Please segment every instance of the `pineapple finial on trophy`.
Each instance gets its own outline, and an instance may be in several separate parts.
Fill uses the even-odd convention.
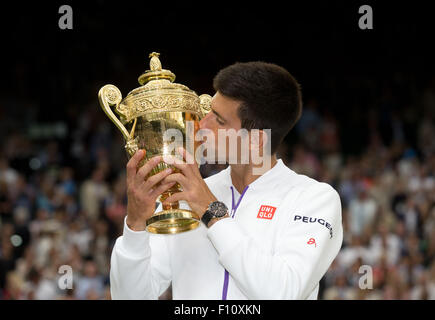
[[[160,53],[154,52],[153,52],[149,54],[149,58],[151,58],[150,63],[150,67],[151,71],[158,71],[162,70],[162,66],[160,61],[158,57],[159,57]]]
[[[159,58],[160,54],[161,53],[153,52],[149,54],[150,61],[149,66],[150,64],[150,70],[145,71],[140,77],[139,75],[138,81],[141,85],[145,85],[147,83],[152,80],[164,79],[168,80],[172,83],[175,79],[175,74],[173,74],[170,70],[166,70],[162,68],[162,65]]]

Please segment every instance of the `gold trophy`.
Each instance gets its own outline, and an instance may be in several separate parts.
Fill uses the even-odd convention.
[[[194,135],[199,127],[199,120],[210,111],[211,96],[204,94],[200,96],[182,84],[174,83],[175,76],[171,71],[163,69],[159,58],[159,53],[150,53],[150,70],[145,71],[138,79],[141,86],[133,90],[123,99],[121,93],[117,87],[109,84],[102,87],[99,91],[98,96],[100,104],[105,113],[121,132],[126,142],[125,146],[129,159],[138,149],[146,149],[146,156],[138,166],[142,166],[147,160],[157,155],[168,156],[168,142],[163,137],[165,131],[169,129],[181,130],[183,138],[183,146],[192,145],[195,151],[198,145],[194,140]],[[160,234],[175,234],[194,229],[199,225],[199,215],[193,211],[180,209],[178,202],[163,206],[163,211],[154,214],[146,223],[148,232]],[[159,197],[162,202],[172,194],[181,191],[181,186],[177,183]],[[176,172],[176,168],[161,161],[149,175],[155,174],[170,167]],[[194,124],[193,133],[186,130],[188,121]],[[119,120],[113,113],[112,106],[119,116]]]

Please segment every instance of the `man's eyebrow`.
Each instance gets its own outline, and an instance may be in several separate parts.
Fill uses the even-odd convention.
[[[216,111],[212,108],[211,107],[211,111],[217,116],[223,120],[226,121],[225,118],[224,118]]]

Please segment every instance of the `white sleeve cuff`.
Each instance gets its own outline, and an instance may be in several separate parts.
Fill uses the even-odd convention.
[[[150,236],[148,232],[144,230],[145,231],[134,231],[130,229],[127,225],[125,216],[124,223],[123,233],[122,240],[122,248],[125,253],[130,256],[139,257],[145,257],[150,255],[151,249],[149,244]]]
[[[208,229],[207,234],[209,238],[218,252],[219,256],[225,255],[225,253],[230,251],[233,247],[237,246],[238,243],[243,240],[244,236],[242,231],[236,223],[236,221],[230,218],[226,218],[220,220],[216,222]]]

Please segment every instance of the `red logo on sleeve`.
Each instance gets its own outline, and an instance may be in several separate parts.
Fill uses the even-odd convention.
[[[310,245],[313,244],[314,244],[316,248],[316,242],[314,238],[310,238],[308,242],[306,243]]]
[[[276,207],[269,206],[265,205],[261,205],[260,209],[258,213],[257,218],[266,219],[272,219],[274,214],[276,210]]]

